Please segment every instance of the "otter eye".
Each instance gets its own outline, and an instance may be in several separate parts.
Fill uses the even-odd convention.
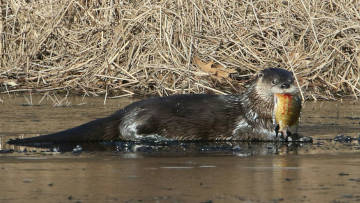
[[[279,83],[280,82],[276,79],[274,79],[273,81],[272,79],[272,84],[275,85]]]

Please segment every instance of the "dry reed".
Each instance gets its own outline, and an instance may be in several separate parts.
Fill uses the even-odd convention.
[[[1,93],[29,91],[67,91],[89,95],[105,95],[109,98],[127,96],[134,94],[149,94],[168,95],[178,93],[198,93],[203,92],[226,93],[235,93],[242,90],[243,84],[257,71],[265,67],[283,67],[296,72],[305,94],[306,98],[325,99],[349,96],[357,98],[360,94],[359,76],[360,54],[359,44],[360,38],[360,4],[356,1],[316,1],[307,0],[293,1],[181,0],[145,1],[84,0],[40,0],[36,1],[14,0],[1,1],[0,26],[1,37],[0,50],[0,89]],[[205,61],[214,61],[226,68],[235,69],[238,73],[222,80],[217,79],[199,69],[193,62],[194,55]]]

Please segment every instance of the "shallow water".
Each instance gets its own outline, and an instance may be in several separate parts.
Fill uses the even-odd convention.
[[[76,97],[67,100],[68,107],[53,107],[54,102],[48,99],[37,105],[41,97],[33,97],[33,107],[23,97],[5,98],[1,107],[0,128],[0,172],[0,202],[23,202],[27,201],[40,202],[203,202],[360,202],[360,143],[356,138],[351,142],[336,142],[330,139],[339,134],[359,138],[360,106],[355,102],[334,103],[329,102],[306,103],[302,116],[300,133],[314,138],[314,144],[244,143],[229,142],[207,143],[172,143],[157,146],[139,145],[135,143],[105,143],[81,145],[82,151],[72,152],[75,146],[44,146],[40,148],[19,147],[5,144],[9,138],[33,136],[63,130],[109,114],[135,100],[127,99],[107,100],[107,105],[103,106],[103,98],[85,98]]]

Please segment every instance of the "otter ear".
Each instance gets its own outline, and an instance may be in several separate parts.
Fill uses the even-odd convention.
[[[257,76],[259,78],[264,76],[264,73],[262,71],[258,73]]]

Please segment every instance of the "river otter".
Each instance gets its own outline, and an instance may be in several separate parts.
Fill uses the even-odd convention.
[[[109,116],[104,118],[95,120],[77,127],[52,134],[30,138],[11,140],[8,142],[11,144],[39,143],[44,142],[50,143],[73,142],[101,141],[106,140],[124,140],[137,141],[151,138],[157,140],[237,140],[250,141],[255,140],[264,141],[275,140],[278,136],[277,127],[274,121],[274,94],[298,95],[299,90],[294,83],[294,77],[292,73],[284,69],[276,68],[269,68],[261,71],[251,83],[248,88],[244,93],[237,95],[215,95],[199,94],[177,95],[162,97],[156,97],[136,102],[131,104]]]

